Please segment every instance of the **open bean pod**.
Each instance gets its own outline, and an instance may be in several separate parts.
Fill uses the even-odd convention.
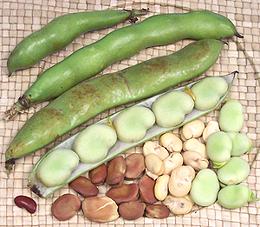
[[[222,77],[227,82],[228,86],[227,90],[214,107],[207,110],[200,111],[194,108],[190,113],[186,114],[183,121],[177,125],[168,128],[164,128],[159,126],[155,124],[150,128],[147,131],[144,137],[137,142],[133,142],[127,143],[117,140],[115,144],[109,151],[106,157],[102,160],[95,163],[84,163],[80,162],[76,168],[72,172],[70,176],[60,185],[51,187],[47,187],[38,180],[37,175],[37,171],[41,163],[51,154],[54,149],[61,148],[71,149],[77,134],[66,140],[42,156],[40,160],[37,162],[29,176],[29,181],[28,185],[34,193],[42,197],[46,197],[50,196],[53,192],[61,188],[75,179],[79,176],[96,167],[106,162],[129,149],[135,147],[156,136],[158,136],[164,133],[178,128],[216,109],[225,99],[228,94],[234,78],[237,73],[238,72],[234,72],[230,74]],[[198,82],[194,82],[182,87],[175,89],[171,89],[166,92],[147,99],[135,105],[136,106],[143,106],[151,109],[152,105],[157,98],[170,92],[175,91],[184,91],[186,87],[191,87]],[[112,122],[120,112],[118,112],[98,122],[98,124]]]

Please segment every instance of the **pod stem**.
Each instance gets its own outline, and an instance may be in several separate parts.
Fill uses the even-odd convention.
[[[241,34],[237,32],[236,31],[235,36],[239,38],[243,38],[245,37]]]
[[[4,113],[4,117],[3,119],[7,121],[12,120],[18,115],[18,114],[23,113],[26,108],[20,104],[19,100],[18,102],[17,102],[8,110]]]
[[[138,19],[137,17],[139,16],[146,15],[149,11],[149,9],[145,9],[143,8],[140,10],[134,10],[136,9],[131,10],[123,9],[131,14],[129,15],[128,20],[131,22],[129,23],[134,23],[139,20]]]

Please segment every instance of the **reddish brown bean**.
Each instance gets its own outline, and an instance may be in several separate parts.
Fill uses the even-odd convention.
[[[100,185],[104,183],[106,179],[107,175],[107,166],[104,164],[103,164],[99,166],[94,169],[90,170],[89,173],[89,177],[92,183],[96,185]]]
[[[146,175],[145,175],[140,179],[139,183],[139,187],[140,195],[141,200],[145,202],[145,203],[152,204],[156,202],[157,200],[154,194],[154,191],[155,181],[151,178]]]
[[[106,183],[110,185],[115,185],[120,184],[123,182],[126,170],[126,164],[125,159],[121,156],[119,156],[115,158],[108,162],[108,170],[107,174]]]
[[[169,216],[170,212],[170,211],[167,206],[166,206],[162,204],[151,204],[153,205],[148,205],[146,206],[145,215],[146,216],[150,218],[156,218],[160,219],[167,218]]]
[[[97,187],[87,178],[83,176],[81,176],[77,178],[70,183],[69,186],[78,193],[84,197],[88,197],[95,196],[97,195],[99,191]]]
[[[54,201],[51,208],[51,212],[54,217],[60,221],[63,221],[68,220],[74,216],[80,208],[81,207],[81,203],[80,199],[76,196],[72,194],[64,194]]]
[[[139,218],[143,216],[144,214],[145,207],[145,203],[143,203],[139,201],[133,201],[129,202],[121,203],[119,206],[119,213],[121,217],[127,220],[134,220]]]
[[[15,197],[14,201],[16,205],[17,206],[21,208],[23,208],[27,210],[28,212],[32,214],[36,212],[37,206],[36,202],[31,198],[26,196],[21,195],[16,197]]]
[[[130,184],[123,184],[119,186],[116,186],[111,188],[107,191],[106,196],[110,197],[113,200],[118,204],[122,203],[123,202],[127,202],[137,200],[139,195],[138,193],[139,189],[137,184],[136,183],[132,183]]]
[[[135,179],[140,177],[143,172],[144,172],[145,168],[144,156],[142,154],[138,153],[134,153],[126,157],[126,172],[125,177],[129,179]]]

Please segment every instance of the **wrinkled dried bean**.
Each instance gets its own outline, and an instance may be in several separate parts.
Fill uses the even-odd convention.
[[[167,218],[169,216],[170,212],[170,211],[167,206],[166,206],[162,204],[155,204],[151,205],[147,205],[145,211],[145,216],[151,218],[155,218],[160,219]]]

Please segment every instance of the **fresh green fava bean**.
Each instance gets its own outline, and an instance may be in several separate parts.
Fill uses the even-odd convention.
[[[248,152],[252,149],[253,146],[252,141],[246,134],[242,133],[228,133],[232,141],[232,147],[231,156],[240,156]]]
[[[35,151],[53,141],[58,137],[78,126],[91,118],[104,111],[117,106],[149,97],[164,91],[180,83],[199,76],[215,63],[223,46],[223,42],[216,40],[207,39],[195,42],[168,56],[158,57],[117,72],[83,82],[68,91],[56,99],[36,113],[28,120],[14,138],[6,152],[6,168],[11,169],[16,159],[29,154]]]
[[[223,188],[219,191],[218,198],[218,204],[225,208],[229,209],[233,209],[240,208],[246,205],[247,203],[252,202],[256,200],[256,198],[253,192],[246,186],[239,184],[241,185],[230,185]]]
[[[232,157],[224,166],[219,169],[218,169],[217,173],[219,181],[226,185],[229,185],[241,183],[243,181],[248,177],[250,170],[250,168],[248,162],[239,157]]]
[[[229,100],[231,101],[227,101],[223,106],[220,111],[219,118],[219,123],[221,130],[228,132],[238,132],[242,129],[244,120],[243,113],[243,109],[241,104],[236,100]]]
[[[73,146],[73,150],[77,153],[81,161],[85,163],[95,163],[99,161],[100,161],[106,157],[109,150],[116,142],[117,140],[117,136],[115,130],[109,126],[104,124],[97,124],[89,126],[86,129],[79,133],[79,134],[75,139]]]
[[[167,128],[168,127],[172,127],[177,125],[184,121],[185,115],[191,112],[194,106],[194,103],[192,99],[189,95],[184,92],[178,91],[175,91],[168,93],[156,99],[152,106],[152,109],[154,113],[156,118],[156,122],[159,126]]]
[[[171,44],[183,39],[192,39],[196,40],[207,39],[221,39],[225,37],[230,37],[238,34],[232,22],[225,17],[209,11],[194,11],[187,13],[160,14],[150,17],[139,23],[119,29],[115,30],[96,42],[78,50],[57,64],[43,72],[29,89],[19,99],[16,105],[17,111],[28,108],[34,104],[50,100],[57,97],[80,82],[89,78],[97,74],[112,64],[119,61],[130,57],[142,50],[148,47]],[[179,63],[182,64],[181,60]]]
[[[195,108],[199,110],[206,110],[214,107],[218,102],[220,98],[224,95],[228,88],[228,84],[227,83],[223,78],[219,77],[210,77],[202,80],[198,83],[195,84],[191,89],[193,94],[195,98]]]
[[[207,154],[209,158],[213,163],[213,167],[215,168],[219,168],[223,166],[230,158],[231,157],[232,145],[232,141],[230,137],[229,137],[227,133],[221,131],[210,135],[208,138],[206,145]]]
[[[212,205],[216,201],[218,193],[218,192],[220,188],[219,182],[217,176],[213,170],[209,169],[203,169],[198,172],[195,178],[192,183],[190,194],[193,201],[195,203],[200,206],[208,206]]]
[[[8,59],[8,65],[9,75],[18,70],[27,68],[35,64],[47,56],[66,47],[70,43],[81,34],[87,32],[109,27],[129,19],[130,20],[136,20],[136,16],[146,14],[147,10],[104,10],[100,11],[72,13],[57,17],[39,30],[24,38],[14,49]]]
[[[120,140],[124,142],[136,142],[144,138],[145,135],[147,130],[153,126],[155,122],[155,117],[152,111],[148,108],[140,106],[135,106],[137,107],[131,107],[125,110],[118,114],[113,122],[113,124],[116,130],[119,140]]]
[[[71,174],[74,169],[78,166],[79,162],[79,158],[77,154],[73,151],[68,149],[64,149],[60,148],[53,151],[42,161],[37,169],[37,177],[45,186],[50,187],[61,185]]]

